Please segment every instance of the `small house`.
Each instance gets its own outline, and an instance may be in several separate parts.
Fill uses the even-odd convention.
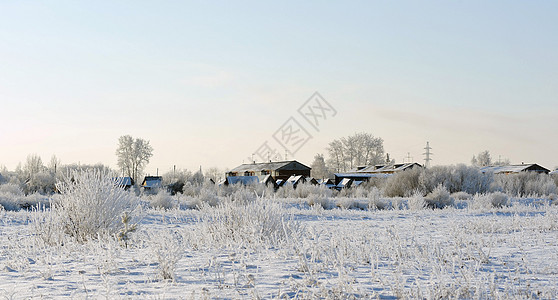
[[[296,188],[297,185],[301,183],[305,183],[306,181],[306,177],[302,175],[298,175],[298,176],[293,175],[287,179],[286,183],[290,184],[294,187]]]
[[[146,191],[154,191],[162,187],[162,176],[145,176],[145,177],[141,185],[142,188]]]

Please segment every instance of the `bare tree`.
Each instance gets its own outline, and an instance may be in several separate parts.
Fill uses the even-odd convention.
[[[354,135],[335,140],[329,143],[329,145],[327,149],[329,154],[329,163],[337,172],[346,171],[358,166],[373,165],[384,162],[384,156],[383,139],[374,137],[374,136],[368,133],[356,133]]]
[[[118,165],[124,174],[131,177],[137,183],[137,178],[149,162],[149,160],[152,156],[153,149],[148,141],[139,138],[133,139],[130,135],[120,136],[118,147],[116,151],[116,154],[118,158]]]
[[[223,178],[225,172],[216,167],[212,167],[206,170],[206,177],[211,179],[215,182],[217,182]]]
[[[26,162],[23,168],[24,176],[28,179],[35,174],[39,173],[45,170],[41,157],[35,154],[31,154],[27,156]]]

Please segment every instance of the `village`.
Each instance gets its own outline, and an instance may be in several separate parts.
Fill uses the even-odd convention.
[[[207,178],[207,182],[213,184],[220,185],[260,185],[271,186],[276,190],[287,185],[295,188],[300,184],[322,185],[328,188],[339,191],[343,189],[355,188],[374,179],[387,179],[396,174],[417,168],[424,169],[424,165],[416,162],[410,163],[399,163],[357,167],[346,172],[338,173],[333,173],[334,178],[315,178],[311,176],[312,168],[295,160],[290,161],[266,162],[254,162],[237,166],[224,174],[224,178],[216,182],[211,178]],[[558,170],[552,171],[535,163],[508,165],[485,166],[477,168],[482,174],[501,175],[512,175],[525,173],[554,175],[558,179]],[[162,189],[174,194],[182,191],[176,189],[176,183],[164,185],[163,176],[148,176],[144,177],[140,187],[146,192]],[[118,182],[127,189],[133,186],[133,180],[129,177],[117,177]]]

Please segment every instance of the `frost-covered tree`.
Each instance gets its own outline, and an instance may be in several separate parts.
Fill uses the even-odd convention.
[[[328,167],[327,167],[325,159],[323,155],[324,154],[317,154],[314,156],[314,160],[311,165],[311,173],[314,178],[321,179],[328,178],[331,174]]]
[[[118,158],[118,165],[125,175],[131,177],[136,183],[138,177],[142,172],[152,156],[153,149],[148,141],[139,138],[133,139],[130,135],[120,136],[118,143],[118,147],[116,151],[116,154]]]
[[[488,166],[492,165],[492,159],[489,151],[488,150],[484,150],[486,151],[480,152],[477,156],[473,156],[471,163],[472,165],[481,167]]]
[[[368,133],[355,133],[357,134],[332,141],[327,148],[329,155],[329,164],[337,171],[346,171],[358,166],[379,164],[384,162],[384,157],[383,139],[375,137]]]
[[[209,178],[216,182],[220,181],[223,177],[225,172],[216,167],[211,167],[213,168],[208,168],[205,173],[206,173],[206,178]]]
[[[41,157],[35,154],[31,154],[27,156],[26,162],[22,170],[24,175],[28,178],[29,178],[34,174],[41,172],[45,170],[45,166],[43,164]]]

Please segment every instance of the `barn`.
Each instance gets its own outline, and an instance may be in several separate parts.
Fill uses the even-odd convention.
[[[226,173],[225,177],[244,176],[261,176],[270,175],[277,180],[287,181],[292,176],[297,176],[301,175],[308,178],[310,175],[311,168],[295,160],[291,161],[272,162],[244,164],[232,169]]]

